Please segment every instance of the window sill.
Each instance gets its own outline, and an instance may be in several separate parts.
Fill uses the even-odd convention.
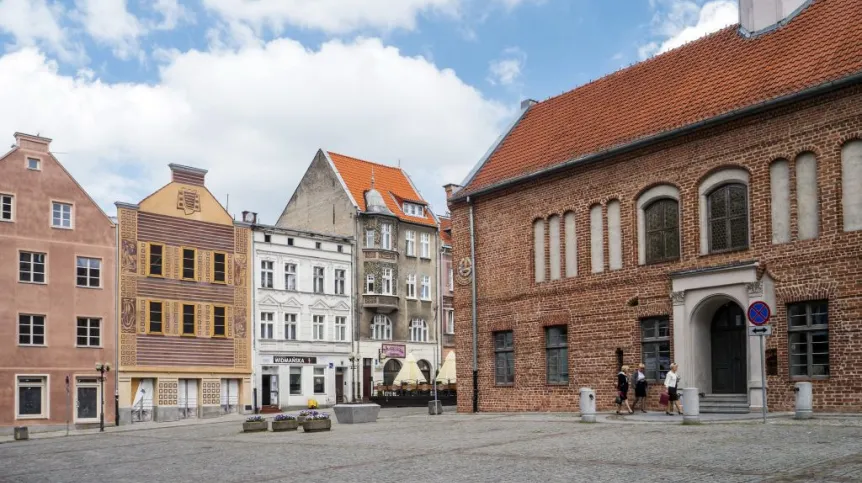
[[[791,381],[801,382],[810,381],[822,381],[829,380],[831,376],[791,376]],[[775,376],[766,376],[769,377],[777,377]]]
[[[211,338],[216,339],[225,339],[228,337],[225,335],[212,335]]]
[[[557,388],[564,387],[568,387],[570,383],[566,382],[555,383],[553,382],[546,382],[545,386],[550,387],[559,387]]]
[[[149,278],[153,278],[164,279],[165,277],[164,275],[147,273],[149,274],[145,275]]]
[[[49,419],[49,415],[16,415],[16,421],[31,420],[44,420]]]
[[[499,383],[495,383],[495,387],[508,388],[512,388],[514,387],[514,383],[504,383],[506,384]]]
[[[744,246],[746,247],[732,248],[720,250],[710,250],[706,253],[701,253],[700,256],[705,257],[713,255],[720,255],[738,252],[746,251],[750,249],[750,246]]]
[[[101,346],[87,346],[77,345],[74,347],[81,349],[103,349],[104,347],[100,345]]]
[[[27,347],[40,348],[44,348],[48,347],[47,344],[20,344],[20,343],[16,345],[19,347]]]
[[[52,229],[67,230],[71,231],[74,230],[74,227],[68,227],[56,226],[52,225],[51,227]]]
[[[92,287],[94,286],[88,286],[76,285],[76,288],[88,289],[93,290],[100,290],[104,288],[100,286],[98,286]]]
[[[13,219],[0,219],[0,222],[13,223],[16,221]]]
[[[210,283],[214,284],[223,285],[227,285],[227,282],[225,281],[213,281]]]
[[[434,300],[430,299],[418,299],[422,302],[431,302]]]
[[[47,285],[47,282],[41,282],[25,281],[19,280],[19,283],[33,285]]]

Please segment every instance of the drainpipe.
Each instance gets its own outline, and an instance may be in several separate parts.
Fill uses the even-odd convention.
[[[472,198],[468,196],[466,201],[469,205],[470,246],[472,266],[471,275],[472,322],[472,354],[473,392],[473,413],[478,412],[478,372],[477,349],[477,297],[476,274],[475,243],[474,212],[474,206]]]
[[[354,279],[352,290],[353,305],[354,340],[356,349],[355,354],[356,358],[354,376],[354,393],[352,397],[356,403],[356,397],[362,402],[363,396],[359,394],[364,392],[362,376],[364,378],[364,360],[360,354],[360,324],[362,312],[360,308],[361,287],[358,260],[360,248],[359,236],[359,226],[360,218],[357,211],[353,214],[354,234],[354,243],[351,255],[351,266],[353,271]]]
[[[115,393],[114,397],[115,409],[115,426],[120,426],[119,409],[119,357],[120,347],[119,336],[121,324],[120,321],[120,315],[122,306],[122,302],[119,291],[119,280],[122,272],[119,219],[117,215],[117,221],[114,226],[115,236],[116,254],[114,272],[115,277],[114,286],[114,297],[117,302],[115,305],[115,322],[114,326],[115,336],[114,359],[114,365]],[[119,209],[117,214],[119,216]]]

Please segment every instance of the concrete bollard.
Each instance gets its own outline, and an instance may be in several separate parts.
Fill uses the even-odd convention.
[[[796,396],[795,413],[795,419],[811,419],[813,414],[812,408],[813,404],[812,385],[810,382],[797,382],[795,385]]]
[[[683,388],[682,398],[683,414],[683,424],[687,425],[694,424],[700,424],[699,409],[699,394],[697,388]]]
[[[428,402],[429,415],[438,415],[442,414],[443,410],[442,402],[439,400],[434,400]]]
[[[593,390],[589,388],[580,388],[580,404],[581,422],[588,423],[596,423],[596,405],[595,394]]]
[[[27,426],[19,426],[14,428],[14,440],[18,441],[27,440],[29,439],[29,430]]]

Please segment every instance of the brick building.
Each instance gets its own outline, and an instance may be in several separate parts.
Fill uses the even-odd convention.
[[[761,355],[757,338],[748,336],[744,311],[752,301],[765,301],[773,311],[774,335],[766,339],[767,405],[773,411],[793,408],[795,381],[812,381],[816,411],[859,411],[862,407],[862,125],[862,11],[857,0],[741,1],[741,25],[736,25],[541,103],[525,102],[521,115],[449,200],[457,267],[455,300],[458,360],[459,410],[500,410],[577,411],[579,387],[595,388],[599,409],[613,406],[615,374],[621,364],[645,363],[652,381],[649,402],[655,407],[662,377],[671,361],[679,362],[683,387],[696,387],[707,396],[700,406],[719,411],[761,408]],[[472,316],[474,282],[476,297],[476,362],[473,366]]]
[[[253,257],[250,224],[235,221],[205,186],[205,170],[171,164],[172,181],[135,205],[117,202],[120,238],[119,289],[119,411],[121,423],[151,420],[161,421],[214,416],[251,409],[252,348],[250,264]]]

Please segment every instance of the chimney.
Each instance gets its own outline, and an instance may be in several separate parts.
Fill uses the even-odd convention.
[[[740,0],[739,5],[739,15],[740,25],[743,30],[748,33],[756,33],[777,26],[799,11],[803,5],[809,3],[809,0]]]
[[[455,184],[451,183],[443,186],[444,189],[446,193],[446,196],[447,200],[452,197],[452,195],[459,191],[462,187],[462,186]]]
[[[33,135],[17,132],[14,135],[17,147],[24,150],[32,151],[42,153],[48,153],[50,144],[52,140],[48,138],[41,137],[37,135]]]
[[[520,105],[522,110],[525,110],[532,106],[537,104],[537,101],[536,101],[532,99],[524,99],[526,100],[522,100]]]
[[[207,170],[176,164],[168,164],[172,172],[172,181],[178,183],[192,185],[204,186],[204,180]]]

